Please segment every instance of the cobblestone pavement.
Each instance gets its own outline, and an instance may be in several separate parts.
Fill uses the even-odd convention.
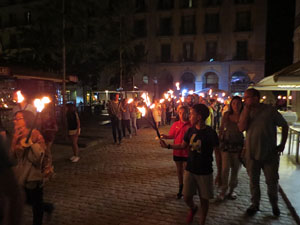
[[[71,163],[68,159],[71,155],[71,147],[55,145],[53,150],[56,178],[45,186],[45,200],[54,203],[56,208],[51,218],[45,217],[44,224],[49,225],[169,225],[178,225],[185,224],[187,209],[183,199],[179,200],[175,198],[178,188],[175,165],[172,159],[172,150],[161,149],[155,137],[155,132],[149,128],[139,130],[139,135],[129,139],[124,139],[121,146],[111,144],[112,139],[109,127],[103,127],[101,135],[108,135],[100,145],[81,150],[81,160],[77,163]],[[266,187],[262,178],[261,186],[262,190],[261,211],[252,217],[245,216],[245,211],[249,205],[250,196],[248,178],[243,167],[239,175],[239,185],[237,189],[238,198],[234,200],[226,200],[221,203],[212,201],[206,225],[227,225],[252,224],[259,225],[278,224],[291,225],[296,224],[280,195],[279,204],[282,213],[280,218],[274,218],[266,194]],[[25,214],[25,225],[30,225],[32,220],[30,207],[26,207]],[[166,134],[170,127],[165,127],[160,130]],[[196,225],[199,218],[197,214],[193,225]],[[199,198],[195,195],[195,201],[199,205]]]

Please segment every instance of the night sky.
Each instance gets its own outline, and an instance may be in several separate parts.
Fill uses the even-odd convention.
[[[295,7],[295,0],[280,1],[268,0],[267,38],[266,39],[266,58],[265,77],[272,74],[293,63],[293,35],[294,29]]]

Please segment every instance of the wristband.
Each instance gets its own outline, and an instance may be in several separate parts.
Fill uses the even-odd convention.
[[[171,147],[171,145],[169,143],[167,147],[169,150]]]

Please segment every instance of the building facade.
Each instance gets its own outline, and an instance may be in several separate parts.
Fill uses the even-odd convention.
[[[166,90],[174,87],[176,82],[180,82],[183,89],[198,91],[207,88],[221,89],[233,93],[242,93],[251,82],[256,83],[264,77],[266,26],[267,0],[174,0],[135,0],[136,12],[132,19],[134,33],[137,38],[135,47],[136,51],[145,51],[147,54],[135,79],[135,84],[145,88],[152,89],[159,95]]]

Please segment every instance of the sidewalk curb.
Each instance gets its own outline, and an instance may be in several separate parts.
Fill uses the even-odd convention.
[[[292,205],[290,201],[284,191],[280,185],[279,186],[279,191],[282,197],[291,213],[292,217],[296,220],[294,221],[299,225],[300,225],[300,218],[295,209]]]

